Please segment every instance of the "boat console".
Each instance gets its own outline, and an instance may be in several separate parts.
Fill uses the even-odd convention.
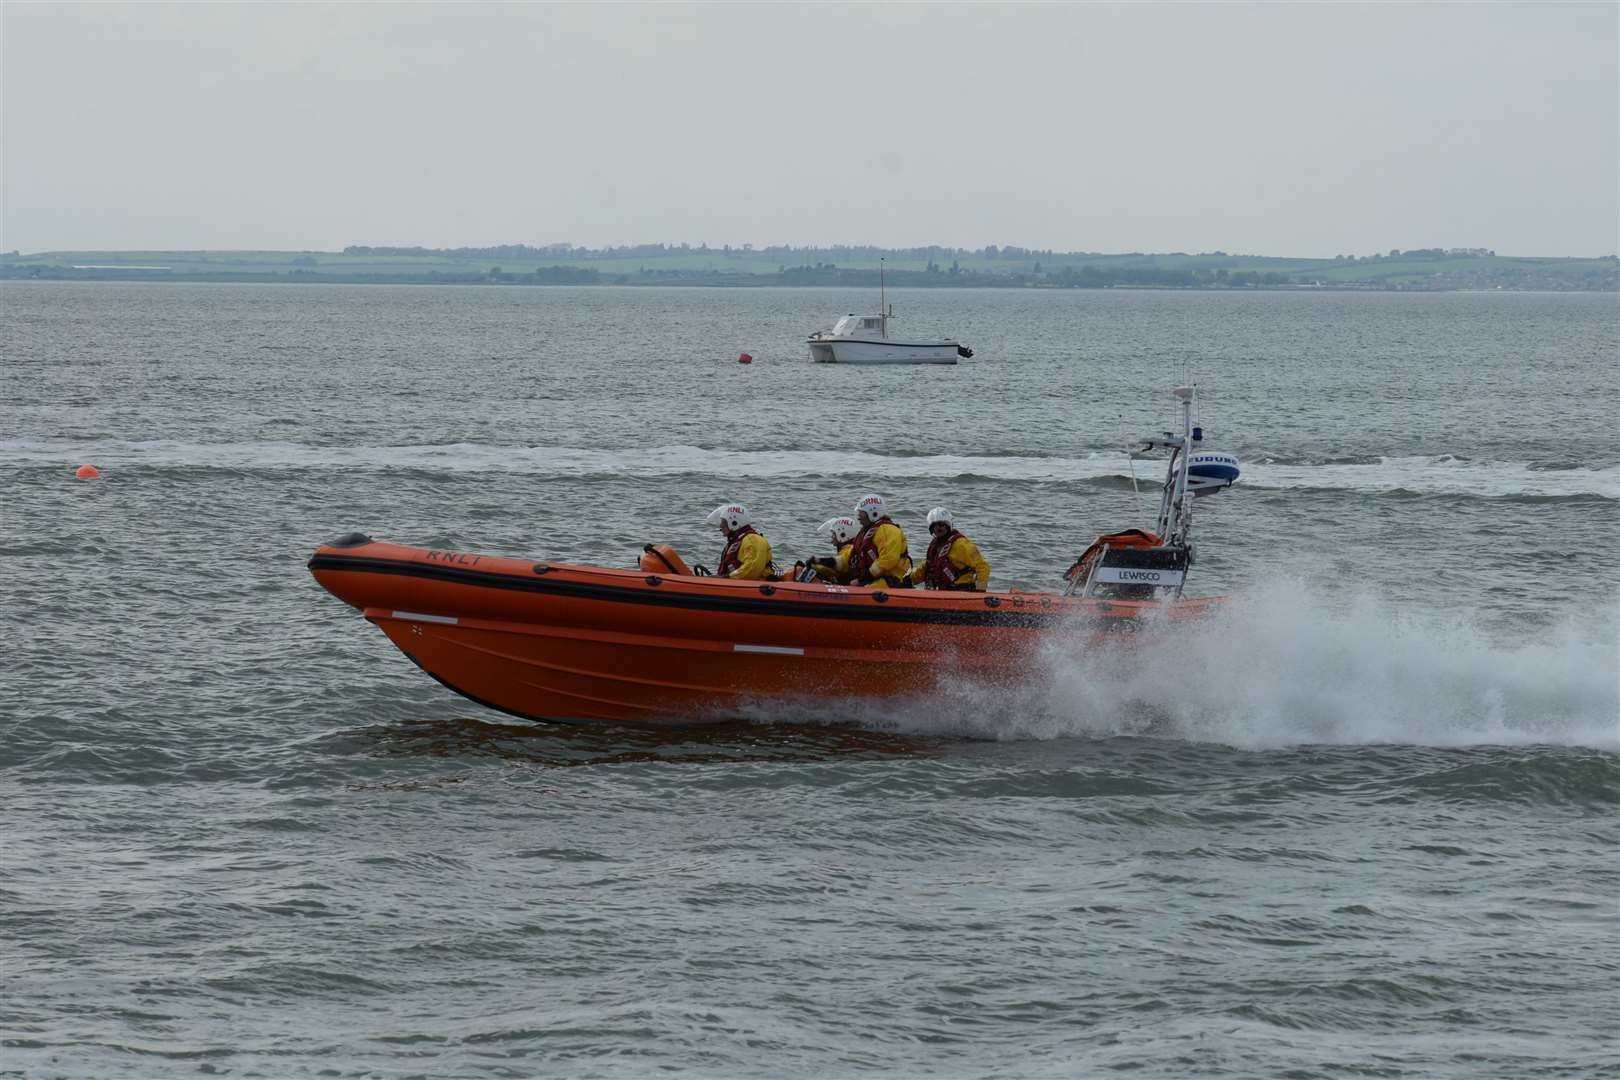
[[[1141,546],[1118,543],[1120,536],[1101,537],[1076,562],[1065,575],[1065,595],[1126,600],[1153,600],[1180,597],[1191,561],[1191,548],[1186,546]]]

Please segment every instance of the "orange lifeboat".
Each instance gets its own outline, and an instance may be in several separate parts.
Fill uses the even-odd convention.
[[[356,532],[317,549],[308,566],[322,587],[360,611],[427,673],[454,691],[491,708],[535,720],[601,720],[655,726],[679,726],[744,717],[765,702],[819,702],[921,696],[963,679],[1005,685],[1034,669],[1039,650],[1054,639],[1080,651],[1109,634],[1138,629],[1146,619],[1178,620],[1205,614],[1222,598],[1184,599],[1183,586],[1194,555],[1189,538],[1193,496],[1229,488],[1237,476],[1236,459],[1226,455],[1208,466],[1220,475],[1192,474],[1190,461],[1203,436],[1192,420],[1196,387],[1177,387],[1184,433],[1146,439],[1143,449],[1170,452],[1156,528],[1103,534],[1069,569],[1065,593],[990,593],[854,587],[795,580],[760,582],[695,575],[670,547],[648,544],[634,570],[534,561],[380,543]]]
[[[1129,601],[1052,594],[890,590],[787,581],[764,582],[693,576],[673,549],[649,544],[636,570],[533,561],[387,544],[354,534],[319,548],[307,564],[321,586],[361,612],[431,677],[473,701],[524,718],[538,720],[602,720],[653,726],[678,726],[743,717],[762,702],[885,698],[926,694],[945,678],[996,681],[1020,677],[1043,638],[1054,632],[1070,634],[1079,647],[1099,635],[1130,628],[1148,611],[1173,619],[1202,614],[1214,600]]]

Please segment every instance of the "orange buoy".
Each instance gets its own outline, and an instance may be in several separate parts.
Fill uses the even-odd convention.
[[[81,466],[76,470],[75,477],[82,479],[98,478],[100,474],[98,469],[92,465],[86,464]]]
[[[746,352],[739,354],[738,361],[741,364],[750,364],[754,361],[752,355]]]

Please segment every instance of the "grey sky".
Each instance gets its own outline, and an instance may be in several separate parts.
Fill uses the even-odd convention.
[[[1620,248],[1620,4],[1353,5],[278,5],[33,5],[7,1],[3,18],[3,249],[336,248],[348,244],[475,245],[514,242],[1001,244],[1103,251],[1233,251],[1318,256],[1426,246],[1489,246],[1504,254],[1600,255]]]

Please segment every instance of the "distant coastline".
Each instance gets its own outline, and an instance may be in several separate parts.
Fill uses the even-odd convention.
[[[561,245],[442,249],[355,246],[338,251],[75,251],[0,254],[0,280],[129,280],[195,282],[544,286],[877,287],[881,263],[887,283],[894,288],[982,288],[1431,291],[1519,290],[1620,292],[1620,258],[1502,257],[1486,249],[1424,249],[1318,259],[1224,253],[1106,254],[990,246],[978,250],[939,248],[741,248],[659,244],[597,249]]]

